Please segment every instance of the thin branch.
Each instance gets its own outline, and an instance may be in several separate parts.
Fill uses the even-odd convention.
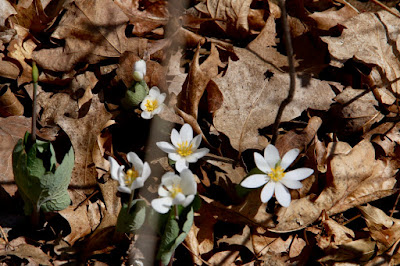
[[[279,126],[280,124],[283,112],[286,106],[293,100],[295,92],[295,82],[296,82],[295,78],[296,76],[294,62],[293,50],[290,33],[287,17],[287,14],[284,0],[279,0],[279,5],[281,9],[281,15],[284,32],[284,41],[287,54],[289,67],[290,83],[289,92],[287,98],[283,100],[278,110],[273,128],[273,134],[271,142],[273,144],[275,144],[277,138]]]
[[[37,96],[36,98],[37,91],[38,71],[38,69],[35,62],[33,62],[32,69],[33,90],[33,96],[32,111],[32,115],[31,134],[31,138],[32,144],[36,142],[36,130],[37,110]]]

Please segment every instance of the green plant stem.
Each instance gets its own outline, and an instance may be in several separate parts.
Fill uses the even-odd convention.
[[[178,210],[178,205],[174,205],[174,212],[175,218],[178,222],[179,219]]]
[[[275,121],[272,131],[273,133],[272,137],[271,144],[275,144],[278,135],[278,131],[282,116],[284,110],[287,105],[293,100],[295,92],[295,79],[296,75],[294,63],[293,49],[291,39],[289,27],[287,18],[287,14],[285,4],[285,0],[279,0],[279,5],[281,9],[281,15],[284,32],[284,40],[285,46],[287,53],[289,67],[290,83],[289,91],[288,95],[286,99],[282,101],[278,110]]]
[[[34,80],[33,85],[33,96],[32,111],[32,115],[31,134],[31,138],[32,144],[36,142],[36,129],[37,111],[37,96],[36,98],[37,90],[37,80],[36,82],[34,77],[33,79]],[[34,61],[33,63],[33,67],[36,68],[36,65]]]
[[[129,215],[132,203],[134,196],[134,192],[136,191],[132,190],[134,191],[131,191],[128,201],[128,203],[127,214]]]

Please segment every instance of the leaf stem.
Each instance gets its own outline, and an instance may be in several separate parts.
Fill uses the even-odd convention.
[[[32,115],[31,134],[31,140],[32,144],[36,142],[36,130],[37,110],[37,96],[36,98],[37,91],[38,71],[38,69],[35,62],[33,62],[32,66],[32,70],[33,90],[33,96],[32,111]]]
[[[285,108],[293,99],[295,92],[295,77],[296,75],[294,63],[293,49],[291,40],[290,31],[287,18],[287,14],[285,4],[285,0],[278,0],[279,5],[281,9],[282,17],[281,15],[284,32],[284,41],[288,59],[289,69],[290,81],[289,92],[287,98],[281,103],[277,113],[274,125],[272,130],[273,134],[271,144],[275,144],[277,138],[279,126],[281,121],[282,115]]]

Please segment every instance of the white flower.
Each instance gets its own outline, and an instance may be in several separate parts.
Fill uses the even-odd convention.
[[[156,87],[155,86],[150,89],[149,93],[150,94],[145,97],[140,106],[143,111],[141,114],[142,118],[147,119],[151,119],[154,115],[158,114],[163,110],[164,106],[163,102],[164,102],[166,96],[165,92],[160,94],[160,90]]]
[[[136,153],[130,151],[127,155],[127,160],[131,163],[132,167],[124,173],[124,166],[119,165],[114,158],[110,157],[108,158],[110,163],[110,169],[111,177],[115,180],[119,181],[118,191],[126,193],[131,193],[138,188],[143,187],[144,183],[150,175],[151,170],[147,162],[143,163]]]
[[[176,169],[179,173],[184,169],[188,168],[189,163],[194,163],[198,161],[198,159],[202,157],[208,153],[210,149],[204,148],[198,149],[202,138],[200,134],[193,138],[193,130],[189,124],[184,124],[181,129],[179,133],[176,129],[172,129],[171,136],[171,140],[172,144],[165,142],[157,142],[156,145],[163,151],[168,153],[168,158],[176,162]]]
[[[193,200],[197,191],[197,185],[194,179],[192,172],[188,169],[184,169],[179,176],[172,172],[169,172],[163,175],[161,180],[161,184],[158,190],[158,193],[161,198],[156,199],[152,200],[151,205],[157,212],[162,213],[167,213],[173,205],[183,205],[183,207],[187,207]]]
[[[261,193],[261,201],[265,203],[270,200],[274,193],[277,200],[283,207],[288,207],[291,201],[290,191],[286,188],[294,189],[298,189],[302,187],[302,183],[298,180],[302,180],[308,177],[313,173],[313,169],[307,168],[300,168],[285,173],[284,171],[289,167],[299,154],[299,149],[293,149],[287,152],[281,159],[278,151],[275,146],[269,145],[265,148],[264,157],[258,153],[254,153],[254,158],[257,168],[266,174],[255,174],[248,177],[242,181],[241,186],[248,188],[256,188],[265,185]]]
[[[146,74],[146,62],[144,60],[140,60],[136,62],[135,61],[134,70],[133,76],[136,81],[140,81],[143,80],[143,79]]]

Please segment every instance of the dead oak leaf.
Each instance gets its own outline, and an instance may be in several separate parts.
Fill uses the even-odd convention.
[[[340,37],[322,37],[322,40],[328,44],[328,48],[331,55],[331,65],[341,67],[346,60],[353,58],[358,61],[363,62],[367,64],[374,65],[381,69],[381,80],[386,81],[394,93],[400,93],[400,82],[398,78],[400,75],[400,63],[397,56],[400,39],[398,28],[398,18],[383,10],[376,13],[370,13],[366,12],[352,18],[342,24],[345,28]]]
[[[247,149],[262,149],[266,146],[259,143],[265,143],[265,138],[259,135],[258,130],[274,123],[277,111],[282,101],[287,97],[287,93],[289,86],[289,75],[278,72],[270,65],[248,50],[239,48],[235,48],[235,52],[240,59],[236,61],[229,60],[228,68],[225,75],[221,77],[217,77],[212,79],[223,94],[223,102],[221,108],[215,112],[213,121],[216,129],[229,137],[232,147],[241,152]],[[310,79],[309,85],[305,87],[301,86],[301,80],[297,78],[296,92],[293,100],[286,108],[282,116],[282,121],[289,121],[295,118],[308,108],[323,110],[328,110],[335,95],[328,83],[314,79]],[[272,78],[265,78],[266,71],[272,74]]]
[[[84,117],[76,119],[64,116],[57,116],[54,121],[63,129],[70,138],[75,154],[75,166],[73,170],[70,185],[75,189],[82,189],[91,192],[97,183],[97,174],[93,158],[93,150],[97,142],[97,138],[104,126],[111,119],[111,114],[106,111],[104,104],[100,102],[98,95],[93,95],[88,113]]]

